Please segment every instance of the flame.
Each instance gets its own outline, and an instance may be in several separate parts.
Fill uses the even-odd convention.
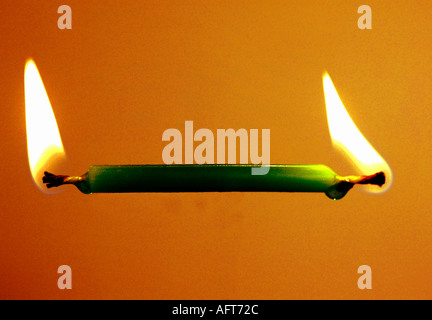
[[[382,171],[384,172],[386,179],[386,183],[381,187],[369,185],[363,187],[369,192],[380,193],[385,191],[391,186],[392,178],[392,173],[388,164],[371,145],[358,129],[347,112],[335,88],[329,75],[325,72],[323,75],[323,83],[329,129],[333,145],[337,147],[346,155],[347,155],[357,169],[363,174],[367,175]]]
[[[64,158],[65,154],[57,124],[51,105],[40,75],[34,61],[28,60],[25,66],[24,78],[25,90],[25,106],[27,142],[28,159],[31,172],[34,181],[41,191],[46,192],[48,191],[42,182],[42,173],[45,168],[60,158]]]

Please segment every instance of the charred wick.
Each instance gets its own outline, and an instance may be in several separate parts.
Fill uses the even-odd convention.
[[[42,179],[43,183],[45,183],[47,188],[57,187],[61,185],[65,184],[65,180],[70,176],[62,175],[56,175],[45,171]]]
[[[43,183],[45,183],[47,188],[57,187],[66,184],[71,184],[76,185],[80,183],[83,179],[82,177],[78,177],[65,175],[56,175],[45,171],[42,179]]]
[[[338,183],[329,189],[329,190],[326,194],[329,198],[334,199],[339,199],[345,195],[349,190],[353,188],[355,184],[367,184],[376,185],[381,187],[385,182],[385,176],[384,172],[379,172],[372,175],[356,176],[352,176],[344,177],[343,180]]]
[[[385,182],[386,180],[384,172],[379,172],[369,176],[363,176],[363,180],[362,180],[356,183],[360,184],[368,184],[377,185],[381,187]]]

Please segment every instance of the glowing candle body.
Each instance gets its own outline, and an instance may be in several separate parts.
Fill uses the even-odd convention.
[[[344,185],[345,180],[328,167],[324,165],[270,165],[270,171],[265,175],[252,175],[251,169],[260,166],[252,165],[112,165],[94,165],[89,167],[89,171],[73,183],[84,193],[118,193],[141,192],[273,192],[323,192],[333,199],[341,199],[352,186],[352,184]]]

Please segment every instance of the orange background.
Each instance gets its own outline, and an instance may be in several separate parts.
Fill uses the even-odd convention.
[[[0,29],[1,115],[0,278],[0,299],[30,298],[76,299],[80,298],[205,299],[432,298],[431,176],[432,64],[430,1],[367,1],[372,10],[372,30],[357,29],[358,7],[365,3],[354,1],[71,1],[2,1]],[[328,131],[321,78],[324,69],[329,72],[345,106],[361,131],[392,167],[395,182],[387,193],[373,196],[355,188],[341,201],[331,201],[323,194],[249,193],[215,194],[107,194],[83,195],[69,185],[62,194],[43,195],[33,183],[27,161],[23,75],[25,60],[31,56],[36,62],[55,113],[68,158],[66,174],[83,174],[91,164],[162,164],[162,132],[170,127],[184,130],[184,120],[193,120],[195,128],[271,129],[271,163],[325,163],[341,175],[354,173],[348,161],[332,147]],[[57,268],[64,263],[72,267],[73,290],[57,289]],[[64,3],[72,6],[72,30],[57,29],[57,7]],[[373,290],[359,290],[357,268],[364,263],[372,267]]]

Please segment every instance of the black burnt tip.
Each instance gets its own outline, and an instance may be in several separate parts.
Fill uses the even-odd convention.
[[[365,179],[359,182],[361,184],[370,184],[377,185],[381,187],[385,182],[386,180],[384,172],[381,171],[373,175],[367,176],[366,175]]]
[[[43,183],[45,183],[47,187],[48,188],[57,187],[64,184],[65,180],[68,176],[60,175],[56,175],[45,171],[42,179]]]

